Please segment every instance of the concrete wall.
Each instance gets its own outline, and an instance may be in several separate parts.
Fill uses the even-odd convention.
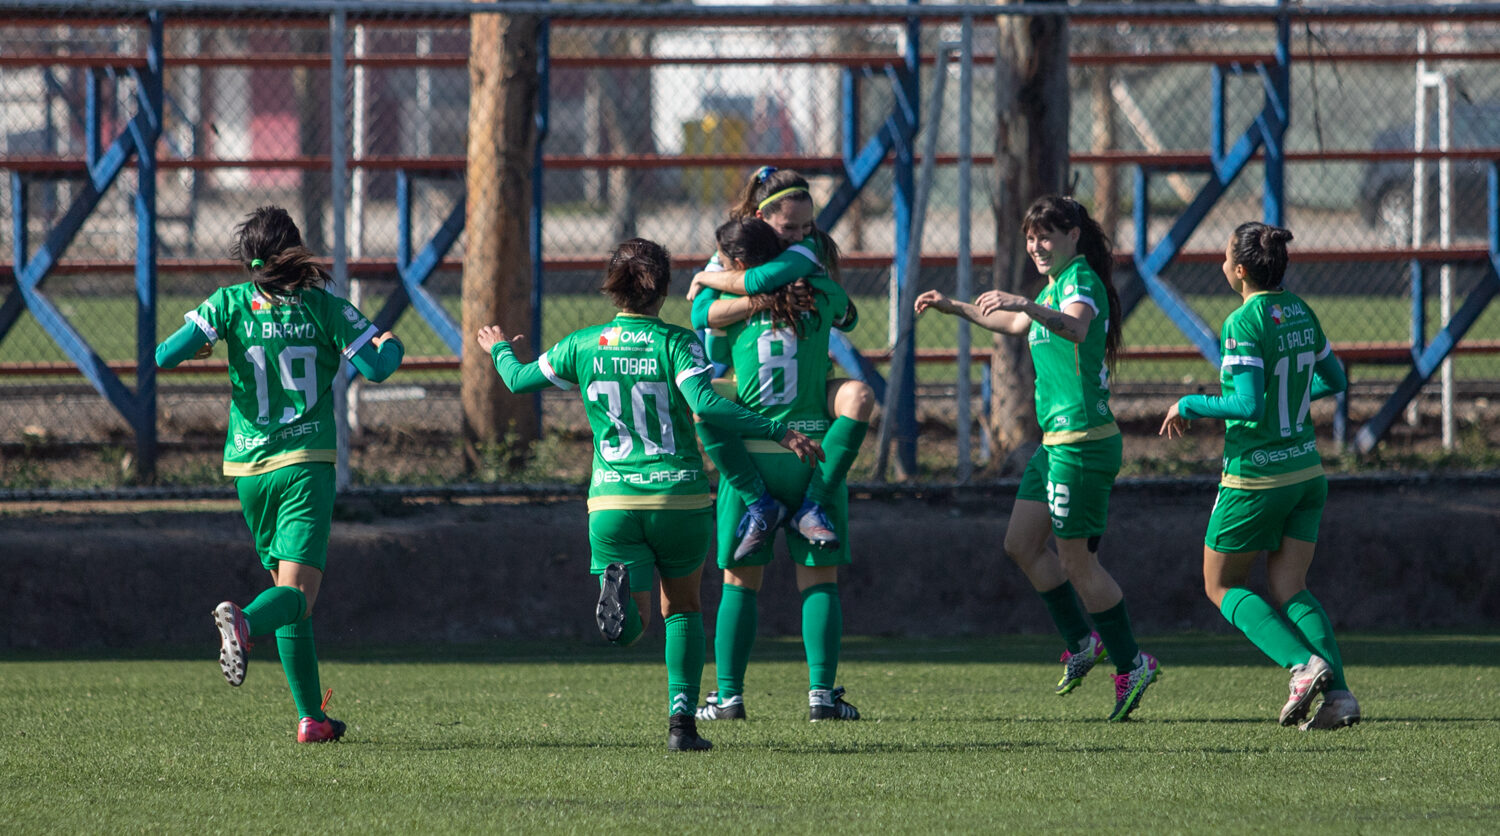
[[[595,585],[587,573],[586,512],[580,499],[545,502],[351,504],[356,520],[335,523],[327,576],[316,614],[319,643],[387,643],[592,635]],[[245,603],[266,585],[240,515],[221,503],[215,510],[7,513],[0,520],[0,649],[171,646],[214,642],[209,610],[223,598]],[[1500,486],[1479,479],[1400,483],[1334,482],[1309,583],[1342,630],[1500,627],[1500,567],[1493,554],[1500,537]],[[1049,631],[1045,610],[1001,549],[1014,488],[988,487],[852,502],[855,564],[843,574],[845,629],[848,634],[957,635]],[[1214,496],[1212,483],[1118,484],[1101,555],[1126,592],[1133,619],[1142,633],[1228,628],[1201,593],[1201,537]],[[789,566],[783,560],[768,569],[761,609],[762,635],[797,634],[801,609]],[[719,595],[717,571],[707,573],[703,600],[710,634]]]

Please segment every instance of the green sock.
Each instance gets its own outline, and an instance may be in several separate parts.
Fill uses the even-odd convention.
[[[1117,604],[1106,610],[1091,615],[1101,640],[1114,663],[1117,673],[1126,673],[1135,667],[1135,660],[1140,650],[1134,637],[1124,599]]]
[[[802,590],[802,631],[809,672],[809,690],[828,690],[834,687],[840,652],[842,632],[842,612],[838,584],[825,582]]]
[[[1332,669],[1333,677],[1329,685],[1329,690],[1344,691],[1348,689],[1340,652],[1330,620],[1320,603],[1309,591],[1303,590],[1289,600],[1283,610],[1287,618],[1319,656],[1329,663]]]
[[[281,626],[275,631],[278,651],[289,687],[300,717],[311,718],[320,722],[327,718],[321,708],[321,689],[317,656],[315,648],[312,624],[310,618],[292,624]]]
[[[1274,662],[1286,669],[1307,662],[1312,652],[1299,633],[1264,600],[1245,588],[1232,588],[1226,592],[1220,606],[1221,612],[1229,622],[1243,633]]]
[[[293,624],[299,621],[306,609],[306,598],[300,589],[288,586],[274,586],[264,591],[241,610],[247,622],[250,635],[263,635],[272,633],[287,625]]]
[[[692,715],[696,710],[705,658],[705,638],[701,611],[668,615],[665,620],[665,650],[669,695],[669,715],[684,714]]]
[[[1082,607],[1070,582],[1065,581],[1060,586],[1038,593],[1046,606],[1053,621],[1071,653],[1079,652],[1091,632]]]
[[[825,460],[817,466],[812,475],[805,498],[825,507],[832,501],[834,491],[846,481],[848,472],[857,457],[860,447],[868,429],[869,423],[841,416],[834,420],[821,442],[825,455]]]
[[[697,435],[703,444],[705,452],[718,470],[722,480],[735,489],[747,506],[766,494],[767,489],[759,471],[745,446],[744,441],[737,433],[701,421],[695,423]]]
[[[731,584],[724,584],[716,622],[715,655],[718,690],[721,700],[743,694],[745,674],[758,627],[758,591]]]

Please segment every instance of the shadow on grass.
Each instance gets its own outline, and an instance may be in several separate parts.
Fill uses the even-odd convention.
[[[341,664],[627,664],[660,666],[664,642],[658,630],[630,648],[614,648],[597,639],[562,638],[468,643],[379,644],[319,643],[320,659]],[[1036,635],[995,636],[924,639],[845,636],[842,662],[850,664],[919,664],[937,665],[1052,664],[1061,650],[1057,637]],[[1500,633],[1416,633],[1343,635],[1338,640],[1346,664],[1363,668],[1401,666],[1487,666],[1500,658]],[[1142,636],[1141,646],[1162,660],[1163,668],[1271,665],[1243,636],[1196,633]],[[206,643],[198,646],[61,651],[8,649],[0,652],[0,662],[119,660],[197,661],[216,658],[217,647]],[[802,643],[797,637],[771,637],[758,639],[751,662],[800,662],[805,658]],[[256,661],[275,661],[275,641],[259,643],[252,655]],[[710,663],[713,642],[709,637]]]

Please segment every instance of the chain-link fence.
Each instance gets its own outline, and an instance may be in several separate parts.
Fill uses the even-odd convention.
[[[382,309],[414,274],[449,321],[409,306],[394,327],[408,347],[408,365],[387,383],[355,385],[350,413],[356,483],[420,483],[458,479],[459,376],[451,327],[459,319],[470,91],[470,7],[450,4],[332,4],[315,15],[288,5],[208,4],[190,14],[147,16],[148,4],[4,4],[10,20],[0,25],[0,262],[0,477],[6,487],[108,483],[129,477],[141,422],[156,429],[159,479],[192,485],[216,481],[228,398],[221,364],[163,376],[136,402],[137,310],[153,294],[157,340],[216,287],[244,277],[227,255],[231,229],[252,207],[279,203],[298,218],[310,249],[334,256],[336,239],[345,240],[350,294],[368,314]],[[893,295],[913,212],[925,212],[918,287],[954,291],[960,256],[971,256],[977,289],[989,287],[994,241],[997,28],[994,8],[879,5],[830,9],[553,6],[539,42],[540,201],[539,346],[611,314],[596,290],[604,256],[616,240],[637,235],[661,241],[677,258],[680,285],[713,250],[713,233],[746,177],[763,162],[806,172],[821,208],[857,178],[863,183],[829,229],[845,254],[843,280],[864,314],[852,344],[881,364],[893,338]],[[1117,282],[1140,289],[1136,227],[1144,216],[1149,247],[1167,240],[1181,252],[1158,273],[1213,330],[1236,302],[1218,271],[1227,234],[1239,222],[1267,216],[1264,150],[1179,234],[1212,173],[1214,143],[1231,146],[1273,106],[1291,117],[1277,156],[1285,161],[1284,197],[1274,208],[1296,235],[1291,283],[1313,301],[1335,342],[1364,345],[1354,379],[1389,391],[1408,368],[1415,308],[1441,326],[1439,285],[1450,285],[1456,302],[1496,281],[1485,221],[1488,169],[1500,153],[1500,13],[1453,20],[1360,7],[1344,15],[1294,14],[1287,39],[1266,12],[1179,6],[1146,18],[1126,8],[1072,10],[1070,132],[1075,194],[1104,222],[1120,253]],[[1116,398],[1195,389],[1218,376],[1177,322],[1137,291]],[[973,16],[972,211],[958,211],[958,85],[946,83],[940,120],[924,126],[936,55],[958,41],[963,13]],[[958,329],[952,318],[925,317],[916,328],[923,418],[950,419]],[[541,399],[547,435],[526,472],[496,478],[558,480],[586,468],[586,454],[567,442],[586,430],[574,398],[554,392]],[[1470,328],[1455,366],[1460,397],[1475,397],[1500,378],[1500,320],[1488,311]],[[142,207],[132,137],[155,131],[154,206]],[[926,206],[914,206],[911,183],[928,130],[936,130],[937,165]],[[339,135],[349,157],[346,196],[334,191]],[[1289,100],[1275,101],[1279,50],[1286,49]],[[138,257],[146,226],[155,236],[154,277]],[[78,359],[92,350],[111,370],[81,376]],[[111,183],[98,182],[115,148],[125,157]],[[1413,257],[1430,267],[1413,306]],[[676,298],[662,315],[685,324],[687,303]],[[101,396],[107,376],[119,375],[125,395]],[[977,397],[987,378],[979,362],[969,370]],[[960,224],[968,223],[972,253],[959,252]],[[347,105],[337,131],[329,113],[336,98]]]

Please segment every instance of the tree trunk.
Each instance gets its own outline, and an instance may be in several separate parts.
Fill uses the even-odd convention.
[[[997,122],[995,177],[996,242],[993,281],[996,288],[1029,296],[1034,295],[1038,277],[1025,252],[1020,222],[1030,202],[1043,195],[1062,192],[1068,178],[1068,32],[1066,18],[1060,16],[998,17]],[[992,367],[991,432],[999,462],[1018,448],[1041,438],[1034,407],[1034,372],[1024,336],[995,335]]]
[[[535,118],[539,83],[536,50],[538,18],[521,15],[477,14],[471,18],[470,90],[467,161],[466,246],[462,290],[462,330],[465,340],[461,366],[465,462],[471,470],[482,461],[485,451],[505,452],[513,461],[539,434],[540,420],[533,395],[513,395],[503,386],[488,356],[469,341],[482,325],[500,324],[510,336],[531,330],[532,267],[529,243],[529,214],[532,201],[532,167],[537,136]]]
[[[1110,87],[1114,72],[1111,66],[1095,66],[1091,75],[1091,94],[1093,125],[1092,148],[1096,153],[1115,150],[1118,143],[1117,132],[1114,117],[1114,105]],[[1102,164],[1094,167],[1095,190],[1093,204],[1094,214],[1105,234],[1112,242],[1116,240],[1119,220],[1119,182],[1116,165]]]

